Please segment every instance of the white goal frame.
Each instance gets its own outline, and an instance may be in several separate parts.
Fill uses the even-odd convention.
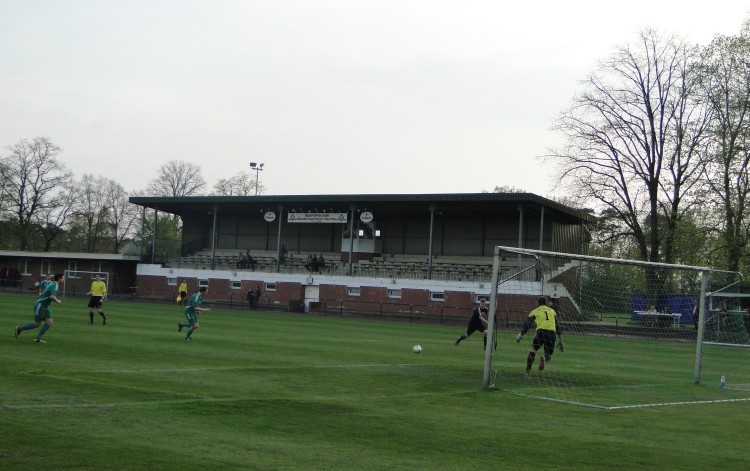
[[[503,266],[507,267],[508,263],[501,263],[501,253],[508,254],[518,254],[520,260],[521,256],[536,258],[537,262],[543,256],[573,259],[583,262],[592,262],[634,266],[673,269],[695,272],[700,277],[699,312],[699,320],[695,351],[694,384],[701,384],[701,363],[704,333],[706,299],[714,293],[707,293],[708,279],[708,274],[731,273],[726,271],[702,267],[619,259],[528,249],[504,246],[496,246],[493,253],[493,266],[489,313],[488,318],[488,345],[493,345],[496,340],[496,317],[499,286],[511,280],[516,279],[519,275],[535,269],[535,267],[518,267],[506,277],[501,279],[501,270]],[[493,349],[489,348],[485,351],[484,368],[482,386],[485,391],[495,386],[491,382],[493,354]],[[730,272],[737,275],[742,280],[742,274],[737,272]],[[541,282],[539,296],[545,296],[541,289]]]

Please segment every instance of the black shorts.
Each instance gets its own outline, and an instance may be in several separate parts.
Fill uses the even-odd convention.
[[[472,317],[467,328],[466,334],[467,336],[471,335],[475,331],[483,332],[487,329],[480,319],[476,317]]]
[[[102,296],[92,296],[89,301],[88,306],[90,308],[101,308],[102,304]]]
[[[550,330],[542,329],[536,331],[536,334],[532,342],[532,346],[534,350],[538,350],[542,346],[544,346],[544,351],[547,357],[549,357],[553,354],[556,338],[556,332]]]

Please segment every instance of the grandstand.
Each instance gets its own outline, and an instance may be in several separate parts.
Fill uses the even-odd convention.
[[[487,283],[491,280],[493,248],[497,245],[527,247],[585,255],[588,247],[587,225],[595,221],[589,213],[528,193],[473,193],[469,194],[249,196],[245,197],[131,197],[130,202],[152,210],[153,225],[158,224],[159,214],[165,212],[180,217],[184,226],[180,252],[146,268],[139,268],[138,287],[147,287],[149,292],[168,291],[175,276],[205,284],[210,282],[222,292],[225,283],[243,287],[262,283],[268,288],[270,302],[288,305],[302,299],[318,304],[334,293],[338,302],[353,297],[365,297],[372,302],[395,303],[402,295],[419,302],[457,303],[466,307],[473,304],[478,294],[488,294]],[[537,274],[525,271],[519,260],[503,260],[501,269],[534,280]],[[305,267],[307,256],[324,254],[326,266],[313,273]],[[256,262],[255,268],[239,268],[236,262],[238,253],[250,251]],[[162,240],[142,241],[142,247],[151,244],[155,253],[161,253]]]

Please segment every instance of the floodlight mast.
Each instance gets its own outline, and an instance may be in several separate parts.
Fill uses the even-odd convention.
[[[251,169],[256,171],[256,180],[255,195],[258,196],[259,184],[259,171],[263,171],[264,163],[262,163],[250,162],[250,167]]]

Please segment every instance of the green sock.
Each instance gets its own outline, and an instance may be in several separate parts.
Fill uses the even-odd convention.
[[[27,330],[30,330],[35,328],[35,326],[33,322],[30,322],[22,326],[18,329],[19,332]]]
[[[46,323],[44,323],[41,328],[40,331],[36,337],[37,338],[41,338],[46,332],[49,328],[49,325]]]

